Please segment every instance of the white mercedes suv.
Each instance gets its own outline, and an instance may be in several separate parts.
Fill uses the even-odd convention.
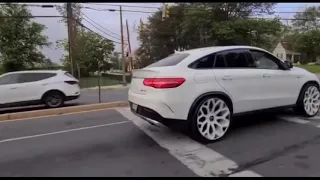
[[[287,61],[284,62],[265,50],[256,47],[244,46],[221,46],[196,49],[181,52],[177,52],[165,58],[142,69],[133,71],[131,86],[128,95],[131,111],[143,119],[151,123],[156,125],[160,123],[167,125],[174,121],[186,121],[189,127],[191,135],[198,140],[203,141],[214,141],[219,139],[225,135],[230,126],[233,115],[260,110],[275,108],[293,107],[295,111],[309,117],[315,116],[318,113],[320,104],[319,81],[316,75],[303,69],[292,66],[291,62]]]
[[[80,96],[80,92],[79,81],[72,76],[68,72],[59,70],[43,70],[39,71],[20,71],[7,73],[0,76],[0,107],[7,107],[29,105],[44,104],[48,107],[52,108],[59,107],[63,105],[65,101],[76,99]]]

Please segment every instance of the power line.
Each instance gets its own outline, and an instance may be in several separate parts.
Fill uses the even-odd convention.
[[[150,9],[151,8],[158,9],[161,7],[157,7],[145,6],[140,6],[128,5],[124,5],[112,4],[108,4],[102,3],[104,4],[96,3],[87,3],[90,4],[94,5],[109,6],[115,6],[120,7],[118,6],[126,7],[141,8],[146,8]]]
[[[299,13],[303,13],[305,12],[293,11],[274,11],[270,12],[254,11],[228,11],[231,12],[240,12],[257,13],[273,15],[278,13],[280,14]],[[160,11],[146,11],[130,10],[123,10],[121,11],[128,12],[145,13],[153,14],[158,12]],[[87,6],[81,8],[83,8],[92,10],[101,11],[109,11],[113,12],[116,11],[120,11],[116,9],[100,9],[89,7],[85,7]],[[187,7],[186,9],[188,9]]]
[[[262,13],[267,13],[271,15],[274,14],[278,13],[282,14],[295,13],[305,13],[302,11],[275,11],[268,13],[270,12],[252,11],[230,11],[233,12],[245,12]],[[61,7],[63,6],[57,5],[45,5],[27,4],[19,4],[21,5],[33,7],[49,8],[56,7]],[[99,11],[109,11],[113,12],[115,11],[119,11],[121,10],[115,9],[100,9],[84,6],[82,8],[94,10]],[[149,13],[152,14],[160,11],[147,11],[129,10],[123,10],[121,11],[127,12],[145,13]],[[141,6],[123,5],[122,5],[120,6],[126,7],[132,7],[149,8],[155,8],[157,7]],[[102,5],[115,6],[119,7],[120,5],[110,4],[103,4],[89,3],[91,4]],[[194,9],[197,10],[197,8],[188,8],[188,7],[184,9],[186,9],[190,10]],[[10,4],[0,4],[1,5],[12,5]],[[280,8],[284,8],[286,7],[282,7]],[[159,9],[158,7],[157,9]]]
[[[96,32],[84,25],[80,22],[76,20],[75,20],[80,26],[98,35],[101,37],[102,37],[107,40],[114,42],[118,44],[122,44],[120,42],[114,41],[107,38],[103,36]]]
[[[107,38],[92,30],[87,28],[88,27],[83,27],[85,28],[97,34],[98,34],[106,39],[107,39],[116,43],[121,44],[121,43]],[[89,21],[87,19],[83,18],[83,19],[89,23],[91,25],[102,32],[105,33],[105,32],[93,24]],[[79,25],[79,23],[81,22],[77,21]],[[82,26],[81,23],[80,25]]]
[[[100,9],[84,6],[81,8],[87,9],[99,11],[110,11],[112,12],[117,11],[121,11],[117,9]],[[144,13],[148,13],[150,14],[155,13],[157,12],[145,11],[130,10],[121,10],[124,12],[131,12]]]
[[[31,15],[33,16],[0,16],[0,18],[66,18],[66,16],[35,16]]]
[[[117,36],[121,36],[117,34],[112,32],[112,31],[109,30],[99,24],[90,18],[85,14],[81,12],[81,14],[91,21],[98,26],[107,31],[111,33],[112,34],[116,35]],[[116,37],[105,32],[105,34],[106,34],[116,39],[120,40],[120,38],[118,37]]]

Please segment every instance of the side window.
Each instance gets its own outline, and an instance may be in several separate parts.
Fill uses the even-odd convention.
[[[226,66],[225,60],[223,55],[221,54],[217,54],[216,56],[215,63],[214,67],[217,68],[225,68]]]
[[[252,55],[253,55],[255,62],[256,67],[262,69],[280,69],[278,64],[276,63],[277,59],[276,59],[272,56],[271,55],[264,52],[254,50],[250,50]]]
[[[55,73],[25,73],[24,75],[19,78],[19,82],[22,83],[33,82],[42,80],[52,77],[56,75]]]
[[[255,62],[250,52],[249,51],[245,51],[245,54],[247,58],[248,63],[248,67],[250,67],[255,68],[256,66]]]
[[[230,51],[226,52],[224,58],[225,56],[226,65],[227,63],[228,68],[245,68],[249,67],[246,56],[244,52],[245,51]]]
[[[6,75],[0,78],[0,85],[3,85],[14,84],[18,83],[18,80],[20,76],[20,74],[10,74]]]
[[[206,69],[213,68],[214,62],[214,54],[210,54],[212,55],[205,56],[194,62],[191,66],[191,68],[198,69]]]

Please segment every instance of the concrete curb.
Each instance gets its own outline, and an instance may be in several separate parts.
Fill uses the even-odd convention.
[[[118,102],[101,103],[99,104],[81,105],[69,107],[65,107],[52,109],[39,110],[23,112],[13,113],[4,114],[0,115],[0,121],[5,121],[12,120],[29,118],[33,118],[45,116],[59,115],[63,114],[81,112],[83,111],[100,110],[111,108],[121,107],[125,107],[129,105],[127,101],[116,101]]]

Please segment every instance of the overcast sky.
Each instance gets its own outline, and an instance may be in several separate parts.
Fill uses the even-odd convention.
[[[139,23],[140,19],[146,22],[149,15],[150,17],[151,13],[133,12],[129,12],[124,10],[151,12],[157,11],[161,4],[161,3],[113,3],[115,5],[141,6],[148,7],[152,7],[154,8],[132,7],[123,7],[123,25],[125,25],[125,21],[128,20],[130,37],[131,45],[133,51],[139,47],[139,42],[137,39],[137,33],[135,29]],[[115,41],[120,42],[119,38],[120,32],[120,18],[119,11],[112,12],[108,11],[99,11],[88,9],[83,9],[82,12],[91,19],[102,26],[115,34],[111,34],[112,33],[106,31],[108,34],[105,34],[94,27],[84,20],[82,23],[91,29],[108,38]],[[50,48],[45,48],[44,51],[45,55],[55,62],[60,64],[60,59],[65,51],[61,50],[57,50],[55,43],[57,40],[61,40],[67,38],[67,28],[64,24],[60,22],[61,18],[35,18],[36,22],[46,25],[47,29],[43,33],[49,37],[49,41],[53,43]],[[277,12],[291,12],[302,11],[305,7],[315,5],[320,5],[320,3],[277,3],[275,10]],[[33,15],[44,15],[49,16],[60,15],[55,8],[51,8],[31,7],[31,11]],[[84,7],[89,7],[99,9],[117,9],[118,7],[114,6],[110,6],[111,3],[101,4],[103,3],[82,3]],[[283,18],[293,18],[294,13],[279,13],[278,15]],[[116,51],[119,52],[121,51],[121,47],[119,44],[115,44]],[[62,5],[61,3],[49,3],[47,4]],[[109,33],[116,38],[110,37]],[[103,29],[98,26],[97,27],[103,30]],[[34,4],[40,4],[39,2]],[[125,31],[125,36],[127,36]]]

